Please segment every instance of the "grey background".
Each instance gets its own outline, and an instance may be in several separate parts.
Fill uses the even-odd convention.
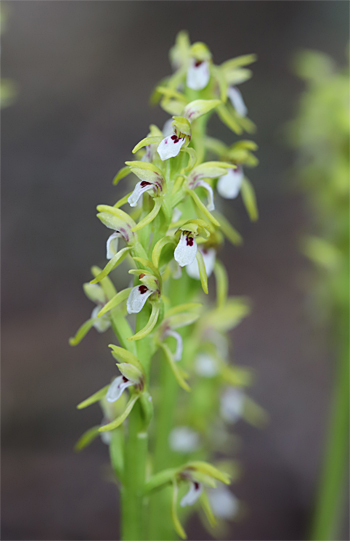
[[[271,415],[269,427],[260,431],[239,423],[240,449],[236,455],[242,462],[245,474],[233,489],[249,510],[245,520],[233,525],[227,539],[291,540],[305,537],[319,469],[335,355],[325,329],[316,329],[309,317],[308,295],[305,288],[308,265],[298,253],[298,239],[308,228],[308,219],[291,170],[295,158],[283,145],[283,125],[295,114],[302,85],[291,73],[290,60],[296,49],[311,48],[328,52],[344,63],[348,36],[349,6],[347,2],[267,2],[263,1],[227,2],[9,1],[9,20],[2,41],[2,76],[13,78],[20,90],[15,104],[2,112],[3,281],[2,294],[3,332],[2,395],[2,539],[32,540],[115,539],[118,531],[117,498],[113,484],[106,482],[107,449],[97,442],[77,457],[71,447],[83,431],[101,420],[97,407],[78,412],[74,405],[104,384],[114,374],[104,335],[91,332],[77,349],[68,347],[68,339],[91,313],[92,305],[82,294],[81,284],[89,279],[90,265],[103,262],[106,231],[95,218],[96,203],[114,203],[127,188],[114,188],[110,181],[126,159],[135,143],[145,136],[151,121],[161,126],[167,117],[160,109],[151,109],[147,103],[154,84],[170,71],[167,54],[179,29],[188,28],[192,41],[206,41],[218,64],[236,55],[256,52],[260,60],[253,66],[254,78],[241,87],[252,119],[257,123],[260,166],[248,174],[257,191],[261,217],[257,224],[250,223],[240,202],[226,204],[226,212],[246,239],[243,248],[226,247],[221,256],[230,271],[230,293],[252,297],[254,313],[232,333],[237,362],[255,369],[258,377],[251,394]],[[190,539],[209,538],[195,519],[190,527]],[[213,121],[212,131],[230,143],[230,132]]]

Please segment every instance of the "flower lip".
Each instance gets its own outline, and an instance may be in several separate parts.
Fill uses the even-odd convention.
[[[219,178],[217,184],[217,190],[221,196],[227,199],[233,199],[237,197],[239,193],[242,183],[244,176],[243,169],[241,165],[237,165],[235,169],[229,169],[227,173]]]
[[[181,267],[191,264],[194,260],[196,256],[197,250],[197,244],[192,233],[188,231],[182,231],[181,234],[180,239],[175,249],[174,254],[175,261],[177,261]]]
[[[202,484],[197,481],[193,480],[191,480],[191,485],[189,490],[185,496],[181,499],[180,506],[183,507],[193,505],[199,498],[203,490],[203,488]]]

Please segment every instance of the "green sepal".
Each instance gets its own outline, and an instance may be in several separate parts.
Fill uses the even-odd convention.
[[[169,348],[165,343],[161,342],[159,342],[159,346],[163,349],[165,356],[166,359],[174,375],[176,380],[178,383],[184,390],[189,392],[191,390],[189,386],[185,380],[183,376],[183,371],[178,367],[176,362],[174,360],[171,352]]]
[[[222,102],[226,102],[227,98],[228,84],[225,78],[223,71],[217,66],[212,66],[211,71],[218,84],[220,92],[220,98]]]
[[[108,431],[112,430],[120,426],[128,416],[130,413],[136,401],[140,398],[140,394],[134,394],[129,400],[123,413],[116,419],[112,422],[108,424],[104,425],[99,428],[99,432]]]
[[[146,494],[156,489],[160,489],[167,485],[172,483],[177,473],[177,468],[169,468],[153,475],[146,483],[145,486],[144,491]]]
[[[238,325],[244,317],[246,317],[250,312],[250,306],[246,300],[238,297],[229,299],[225,305],[219,308],[216,308],[205,314],[203,321],[209,326],[211,326],[218,331],[225,332],[232,329]]]
[[[176,306],[168,310],[165,315],[165,318],[168,318],[176,314],[178,314],[182,312],[189,311],[187,310],[202,308],[203,304],[202,303],[194,302],[190,302],[192,303],[187,303],[179,305]]]
[[[98,425],[91,428],[84,433],[75,444],[74,449],[75,452],[79,452],[81,451],[89,445],[99,436],[99,425]]]
[[[210,505],[209,499],[205,491],[204,490],[200,496],[199,501],[202,507],[204,513],[211,527],[214,527],[217,523],[217,521],[214,515]]]
[[[224,234],[233,245],[238,246],[243,244],[243,238],[238,232],[230,223],[226,218],[226,217],[217,211],[215,209],[215,216],[217,219],[220,225],[221,229]]]
[[[191,128],[189,120],[183,116],[174,116],[173,119],[172,125],[175,129],[175,130],[181,134],[189,136],[191,135]]]
[[[101,400],[106,394],[110,385],[107,385],[77,405],[77,409],[83,409],[89,406],[90,405],[95,403]]]
[[[207,208],[202,202],[196,193],[191,189],[187,189],[186,191],[192,198],[197,208],[209,219],[211,223],[217,227],[220,227],[220,224]]]
[[[148,136],[140,141],[133,149],[132,152],[134,154],[139,150],[142,148],[151,144],[159,144],[163,138],[163,136]]]
[[[113,180],[113,184],[116,185],[120,180],[124,178],[131,173],[130,168],[127,166],[120,169],[120,170],[114,178]]]
[[[205,43],[201,42],[195,42],[190,48],[190,55],[197,60],[202,61],[208,61],[210,60],[212,55],[209,49]]]
[[[150,269],[151,272],[155,274],[159,282],[160,280],[161,282],[161,277],[158,269],[152,262],[145,258],[135,256],[133,259],[138,262],[145,267],[149,269]],[[140,273],[142,273],[142,271],[140,268]]]
[[[116,293],[116,289],[115,289],[114,285],[108,276],[105,276],[101,281],[99,285],[102,289],[107,299],[108,300],[112,299]],[[101,269],[97,266],[94,266],[91,268],[91,272],[94,277],[96,277],[101,273]]]
[[[69,338],[69,344],[72,346],[77,346],[82,340],[93,326],[94,324],[95,318],[91,318],[82,324],[79,328],[74,337]]]
[[[222,472],[218,469],[212,465],[206,462],[202,461],[192,461],[183,466],[178,470],[181,472],[185,470],[192,470],[196,472],[201,473],[207,476],[222,482],[225,484],[230,484],[231,482],[230,476],[226,473]]]
[[[188,103],[188,101],[185,95],[175,90],[175,89],[163,86],[157,86],[155,90],[157,92],[163,95],[168,98],[172,98],[184,103],[184,104]]]
[[[183,111],[184,107],[184,103],[183,101],[165,97],[162,98],[160,105],[164,111],[173,116],[174,115],[181,115]]]
[[[115,209],[116,208],[119,208],[127,203],[129,198],[132,193],[133,192],[130,192],[127,194],[119,200],[113,205]]]
[[[154,302],[150,304],[152,304],[152,308],[150,317],[147,323],[144,328],[139,331],[139,332],[128,338],[129,341],[141,340],[150,334],[157,323],[158,318],[160,311],[160,307],[159,302]]]
[[[231,115],[229,111],[225,105],[219,105],[221,106],[217,107],[216,111],[221,121],[229,128],[235,133],[239,135],[243,131],[240,125],[235,118]]]
[[[117,306],[122,302],[127,299],[130,293],[132,288],[128,288],[121,291],[114,296],[100,311],[96,317],[100,317]]]
[[[181,328],[181,327],[190,325],[196,321],[200,316],[200,314],[196,313],[186,312],[183,312],[169,316],[166,318],[167,322],[168,325],[173,329]]]
[[[162,204],[162,199],[159,197],[154,200],[154,205],[152,210],[144,219],[139,222],[132,228],[132,232],[135,232],[141,229],[150,223],[155,219],[159,212]]]
[[[227,300],[228,290],[228,278],[226,270],[224,266],[220,261],[216,260],[214,267],[214,272],[216,280],[216,293],[217,307],[219,308],[225,305]]]
[[[144,380],[144,371],[129,363],[125,362],[121,363],[117,363],[117,366],[122,375],[130,381],[140,383]]]
[[[144,374],[144,370],[142,365],[138,358],[134,354],[127,350],[121,347],[117,346],[113,344],[109,344],[108,348],[109,347],[110,347],[112,351],[111,352],[113,356],[117,361],[130,364],[134,366],[139,369]]]
[[[255,193],[254,189],[252,185],[246,177],[244,177],[241,188],[241,192],[243,201],[249,216],[252,221],[256,221],[258,218],[258,212]]]
[[[187,536],[184,529],[183,528],[178,517],[177,510],[178,488],[178,487],[177,483],[175,479],[173,479],[173,491],[172,498],[171,515],[175,530],[182,539],[187,539]]]
[[[151,163],[139,161],[128,161],[124,162],[130,167],[130,169],[140,180],[152,183],[154,183],[157,181],[163,181],[163,176],[162,172],[158,167]]]
[[[104,292],[101,286],[99,285],[93,285],[90,283],[84,283],[83,285],[83,289],[86,296],[93,302],[97,304],[104,304],[106,301],[106,297]]]
[[[200,117],[208,113],[219,106],[222,103],[221,100],[214,99],[210,100],[204,100],[198,99],[200,100],[195,100],[186,105],[184,109],[183,115],[191,122]]]
[[[205,294],[208,294],[208,286],[207,275],[205,266],[202,254],[199,250],[197,250],[196,257],[197,260],[200,277],[202,288]]]
[[[257,54],[248,54],[246,55],[242,55],[238,57],[228,60],[221,64],[220,68],[224,70],[233,70],[252,63],[257,61]]]
[[[116,253],[113,257],[107,264],[101,273],[90,282],[91,285],[99,282],[105,277],[113,270],[123,261],[130,251],[130,247],[126,247]]]

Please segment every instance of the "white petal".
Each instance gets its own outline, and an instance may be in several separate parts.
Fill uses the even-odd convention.
[[[207,85],[209,81],[210,77],[210,73],[209,64],[207,61],[203,61],[197,65],[197,61],[196,63],[195,59],[190,67],[187,71],[187,76],[186,83],[188,87],[194,90],[199,90],[204,89]]]
[[[177,427],[172,430],[169,436],[169,442],[170,448],[174,451],[182,453],[189,453],[194,451],[198,449],[199,443],[199,434],[188,427],[183,426],[181,427]]]
[[[125,378],[124,376],[120,376],[116,378],[115,378],[111,384],[107,392],[106,396],[106,400],[109,402],[114,402],[118,400],[126,388],[133,385],[133,383]]]
[[[135,313],[139,313],[142,309],[145,303],[148,298],[153,292],[144,285],[140,285],[133,288],[129,295],[127,302],[127,312],[130,314]]]
[[[122,235],[118,232],[114,232],[107,240],[106,247],[106,258],[108,259],[112,259],[116,254],[118,250],[118,240],[121,236]]]
[[[171,329],[166,329],[163,335],[164,337],[171,336],[175,339],[177,344],[175,353],[173,356],[174,361],[180,361],[182,357],[183,347],[183,341],[181,335],[177,332]]]
[[[234,496],[228,488],[224,487],[219,487],[215,489],[208,489],[208,495],[209,499],[211,508],[215,516],[222,519],[229,520],[233,518],[237,513],[239,506],[239,502],[236,496]]]
[[[174,258],[182,268],[183,267],[192,263],[196,256],[197,250],[197,245],[195,240],[193,237],[189,236],[185,233],[181,233],[181,236],[179,242],[176,247],[174,253]]]
[[[242,167],[239,166],[235,169],[229,169],[228,173],[222,176],[218,179],[217,188],[218,191],[221,196],[227,199],[232,199],[236,197],[239,193],[244,175]]]
[[[221,415],[226,422],[233,423],[235,422],[242,416],[244,403],[244,396],[243,392],[234,388],[230,388],[225,391],[221,397]]]
[[[247,112],[248,112],[241,93],[236,87],[231,86],[228,90],[227,94],[233,106],[238,114],[238,115],[242,116],[246,116]]]
[[[197,374],[203,377],[207,378],[211,378],[217,375],[218,373],[217,365],[215,359],[211,356],[205,353],[201,353],[196,357],[195,364],[195,369]]]
[[[212,248],[206,250],[199,248],[199,249],[202,254],[206,271],[208,278],[212,273],[214,268],[216,257],[216,250]],[[191,277],[195,279],[200,280],[199,268],[196,257],[191,264],[186,267],[187,274]]]
[[[174,127],[172,126],[173,120],[173,118],[169,118],[165,123],[163,127],[162,132],[164,136],[165,137],[173,135],[174,131]]]
[[[178,155],[185,140],[184,138],[177,138],[175,134],[165,137],[158,146],[157,150],[160,157],[162,161],[174,157]]]
[[[145,150],[146,150],[145,154],[142,156],[141,161],[146,162],[152,162],[154,151],[153,145],[147,145]]]
[[[192,505],[197,501],[201,494],[203,490],[203,488],[202,484],[194,481],[192,481],[191,484],[189,491],[187,493],[182,499],[179,506],[183,507]]]
[[[176,206],[173,210],[172,218],[172,222],[174,222],[178,221],[182,214],[182,210],[181,212]]]
[[[110,320],[108,316],[109,315],[104,315],[98,318],[97,315],[101,309],[101,307],[100,306],[96,306],[93,310],[91,314],[91,318],[93,319],[97,318],[93,325],[96,330],[101,333],[105,332],[110,326],[111,324]]]
[[[199,186],[203,187],[208,193],[208,202],[207,207],[209,211],[211,211],[215,210],[214,200],[213,191],[210,185],[206,182],[202,180],[198,180],[200,181],[195,182],[194,187],[195,188]]]
[[[129,196],[128,201],[131,207],[135,207],[136,206],[139,199],[144,192],[151,190],[155,190],[155,186],[152,184],[145,181],[141,181],[136,184],[136,185],[131,195]]]

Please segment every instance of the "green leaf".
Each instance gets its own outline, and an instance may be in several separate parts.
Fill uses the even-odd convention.
[[[77,442],[74,447],[74,452],[79,452],[89,445],[93,441],[99,436],[99,425],[94,427],[93,427],[88,430],[81,436]]]
[[[95,403],[101,400],[106,394],[110,385],[107,385],[86,399],[82,402],[78,404],[77,409],[83,409],[94,403]]]
[[[82,340],[92,327],[94,324],[95,319],[91,318],[81,325],[81,326],[78,330],[75,336],[70,338],[68,343],[72,346],[77,346]]]
[[[114,421],[99,428],[99,432],[108,431],[113,430],[121,425],[128,416],[130,413],[136,401],[140,398],[140,394],[134,394],[130,399],[128,403],[124,412],[116,419]]]
[[[159,341],[159,345],[163,350],[165,354],[165,357],[174,375],[176,380],[181,387],[186,391],[190,392],[190,387],[184,379],[182,374],[177,364],[174,360],[171,352],[169,348],[165,343]]]
[[[95,284],[99,282],[113,270],[122,262],[130,251],[130,247],[126,247],[116,253],[113,257],[107,264],[101,273],[90,282],[90,284]]]
[[[151,333],[157,322],[160,311],[160,308],[159,303],[152,303],[152,309],[150,317],[145,327],[131,337],[128,338],[129,342],[130,341],[140,340],[145,337],[149,334]]]
[[[227,300],[228,290],[228,278],[227,273],[225,268],[220,261],[216,260],[214,268],[214,272],[216,280],[216,287],[217,307],[219,308],[225,305]]]
[[[160,198],[158,198],[154,200],[154,206],[151,212],[142,220],[136,225],[132,228],[132,231],[135,232],[141,229],[150,223],[155,219],[159,212],[161,207],[162,201]]]
[[[171,514],[174,527],[179,536],[183,539],[187,539],[187,536],[182,526],[178,517],[177,510],[178,488],[178,486],[175,479],[173,481],[173,490],[172,501]]]
[[[242,183],[241,192],[243,201],[249,216],[252,221],[256,221],[258,218],[258,212],[255,193],[254,189],[252,185],[245,176]]]
[[[127,288],[118,293],[102,308],[98,314],[98,317],[100,317],[117,306],[122,302],[127,299],[130,293],[132,288]]]
[[[131,173],[130,168],[127,166],[120,169],[120,170],[114,178],[113,180],[113,184],[116,185],[120,180],[124,178]]]
[[[207,275],[205,266],[202,254],[199,250],[197,250],[196,257],[197,260],[200,277],[201,283],[204,293],[208,294],[208,288]]]
[[[226,217],[217,211],[215,211],[215,216],[217,219],[224,234],[228,239],[233,244],[237,246],[241,245],[243,242],[243,240],[240,234],[233,227],[226,218]]]

